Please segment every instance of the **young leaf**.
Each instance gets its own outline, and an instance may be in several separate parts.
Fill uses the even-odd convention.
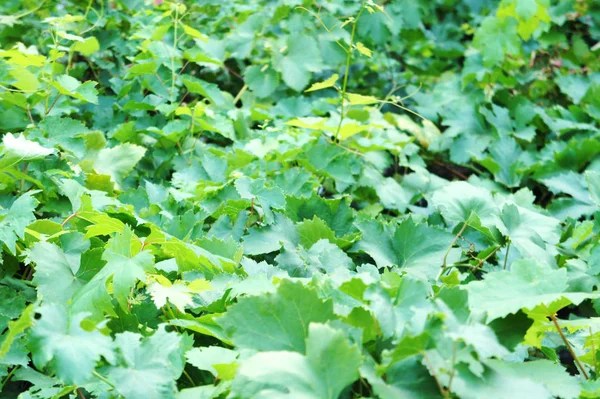
[[[332,76],[325,80],[321,82],[315,83],[305,90],[305,92],[310,92],[320,90],[331,87],[333,87],[337,81],[339,77],[339,75],[337,74],[333,74]]]

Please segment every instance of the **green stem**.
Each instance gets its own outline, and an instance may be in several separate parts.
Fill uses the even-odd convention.
[[[354,41],[357,25],[362,14],[365,8],[366,0],[364,0],[361,6],[361,8],[354,21],[353,22],[350,41],[349,46],[347,50],[347,57],[346,61],[344,78],[341,91],[341,109],[340,120],[335,133],[335,138],[339,143],[339,134],[343,123],[345,110],[345,97],[347,89],[347,85],[349,76],[349,71],[352,58],[353,49]]]
[[[183,374],[187,379],[193,387],[197,386],[196,384],[191,377],[188,372],[184,369],[183,372]]]
[[[175,72],[175,53],[177,49],[177,40],[178,42],[177,32],[179,13],[179,6],[175,6],[176,14],[174,22],[174,39],[173,50],[171,58],[172,75],[171,90],[171,101],[175,100],[174,99],[175,81],[177,76]]]
[[[239,101],[241,97],[245,92],[248,88],[248,87],[245,83],[244,85],[240,90],[234,99],[234,106]]]
[[[9,374],[3,379],[0,388],[0,392],[2,391],[5,385],[9,382],[13,375],[19,367],[20,366],[17,366],[13,367]]]
[[[509,239],[506,252],[503,266],[503,270],[506,270],[507,262],[510,248],[511,244],[511,242]]]
[[[550,317],[558,332],[565,345],[570,353],[585,379],[589,381],[589,376],[578,358],[569,342],[566,338],[561,329],[559,325],[555,314],[550,316]]]
[[[589,331],[591,339],[591,344],[593,356],[594,363],[594,367],[595,377],[598,378],[598,369],[597,356],[596,351],[594,338],[592,333],[592,329],[593,328],[589,327]]]
[[[439,390],[441,394],[444,398],[448,398],[449,397],[449,393],[438,378],[438,377],[433,366],[429,360],[427,355],[425,351],[421,352],[421,353],[428,369],[429,369],[431,375],[434,379]]]
[[[447,262],[447,258],[451,249],[452,249],[455,244],[467,227],[469,225],[465,222],[458,233],[456,235],[453,240],[450,244],[444,256],[443,260],[442,269],[445,269],[446,267]]]
[[[477,268],[479,268],[492,256],[501,248],[501,246],[497,246],[490,254],[488,254],[485,258],[478,260],[478,263]]]
[[[169,303],[167,303],[166,306],[167,309],[169,314],[172,319],[177,319],[177,318],[172,309]]]
[[[108,380],[108,379],[97,372],[98,371],[93,370],[92,373],[92,374],[105,383],[114,389],[116,388],[114,384]]]

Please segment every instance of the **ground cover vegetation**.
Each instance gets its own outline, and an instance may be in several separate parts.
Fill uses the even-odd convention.
[[[600,3],[590,0],[393,0],[389,1],[299,0],[211,0],[176,2],[157,0],[4,0],[0,2],[0,366],[1,398],[195,399],[200,398],[599,398],[600,304],[600,140]]]

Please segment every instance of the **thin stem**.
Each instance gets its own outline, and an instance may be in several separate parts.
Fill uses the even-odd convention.
[[[53,57],[51,63],[49,81],[49,85],[52,85],[54,78],[54,68],[56,61],[56,57]],[[49,93],[45,100],[45,110],[44,116],[48,115],[48,114],[56,102],[58,98],[59,97],[55,98],[54,102],[50,108],[48,108],[48,106],[50,95],[50,91]],[[53,31],[49,29],[49,33],[52,39],[53,43],[55,49],[58,48],[59,41],[58,40],[55,36]]]
[[[586,380],[589,380],[589,377],[583,366],[574,351],[571,345],[563,333],[559,325],[555,314],[550,316],[550,317],[554,324],[560,336],[572,357]]]
[[[174,23],[174,39],[173,50],[171,58],[172,79],[171,84],[171,98],[173,99],[175,87],[175,81],[177,76],[175,70],[175,53],[177,50],[177,43],[178,39],[177,35],[177,31],[179,19],[179,8],[177,5],[175,8],[176,13]]]
[[[57,101],[62,95],[60,92],[55,98],[54,100],[48,109],[46,110],[45,115],[46,116],[48,115],[53,108],[57,102]]]
[[[506,270],[507,262],[510,248],[511,244],[511,242],[509,239],[506,252],[503,266],[503,270]]]
[[[234,99],[234,106],[239,101],[241,97],[245,92],[248,88],[248,87],[245,83],[244,85],[240,90]]]
[[[29,163],[25,162],[22,166],[22,172],[25,176],[26,175],[29,165]],[[20,184],[20,192],[21,194],[25,191],[24,190],[25,179],[21,179]]]
[[[296,7],[296,8],[304,11],[307,12],[317,19],[324,28],[332,37],[337,44],[346,52],[348,51],[345,47],[345,46],[340,43],[332,34],[332,30],[336,28],[338,24],[335,25],[330,28],[327,27],[327,26],[319,16],[318,14],[304,7],[300,6]]]
[[[27,274],[24,279],[26,281],[30,281],[32,277],[34,269],[34,268],[30,266],[29,271],[28,269]]]
[[[188,372],[184,369],[183,371],[183,375],[184,375],[193,387],[197,386],[196,384],[191,377]]]
[[[9,374],[3,379],[0,388],[0,392],[2,391],[5,385],[9,382],[13,375],[19,367],[20,366],[17,366],[13,367]]]
[[[591,343],[593,356],[594,366],[594,370],[596,378],[598,377],[598,371],[597,354],[596,354],[594,338],[592,333],[592,329],[593,328],[589,327],[589,331],[591,339]]]
[[[388,93],[384,98],[388,99],[389,98],[398,90],[403,86],[398,86],[396,82],[394,81],[391,89]],[[381,111],[381,110],[385,104],[385,103],[382,102],[378,107],[378,110]]]
[[[478,264],[476,268],[478,268],[482,266],[485,262],[486,261],[498,251],[501,247],[502,246],[498,246],[489,254],[484,258],[480,260],[478,260]]]
[[[47,0],[43,0],[38,6],[33,9],[20,14],[16,16],[15,15],[15,19],[19,19],[36,11],[42,7]]]
[[[180,107],[183,103],[186,98],[189,94],[191,92],[187,91],[186,92],[183,96],[181,100],[179,102],[178,107]]]
[[[450,244],[445,254],[443,259],[442,270],[446,268],[447,260],[449,253],[467,227],[469,225],[465,222],[460,230],[454,238],[453,240]]]
[[[432,161],[437,165],[438,165],[449,171],[459,177],[464,180],[467,180],[468,178],[469,177],[451,167],[448,165],[440,161],[436,160]]]
[[[330,138],[323,132],[322,134],[323,136],[329,143],[334,145],[344,150],[356,155],[364,157],[366,155],[360,152],[344,146],[338,142],[335,141]]]
[[[177,319],[177,318],[172,309],[169,303],[167,303],[166,306],[167,309],[169,314],[170,315],[172,319]]]
[[[79,388],[76,388],[76,391],[78,395],[80,398],[81,399],[86,399],[84,395]]]
[[[428,119],[416,112],[408,108],[398,104],[396,102],[385,100],[380,100],[379,102],[392,105],[398,108],[408,112],[418,117],[423,120],[428,120]]]
[[[27,112],[29,119],[31,123],[34,127],[36,126],[31,113],[30,107],[28,105],[27,110]]]
[[[191,160],[187,159],[187,157],[185,151],[184,151],[180,141],[179,138],[176,142],[176,145],[180,153],[184,160],[185,161],[190,165],[192,164]]]
[[[455,367],[456,363],[456,343],[457,342],[453,341],[452,362],[452,368],[449,379],[448,384],[446,388],[446,392],[448,396],[449,395],[451,391],[451,387],[456,371]]]
[[[93,8],[86,10],[86,15],[89,11],[89,10],[93,11],[96,15],[96,21],[93,25],[79,33],[82,35],[94,29],[100,22],[104,14],[104,1],[100,1],[100,13],[99,13],[94,9]],[[84,18],[85,19],[87,18],[87,14]],[[90,5],[91,7],[91,3],[90,1]]]
[[[349,46],[347,50],[347,55],[345,69],[344,78],[341,91],[341,107],[340,120],[337,127],[335,135],[336,141],[339,141],[339,134],[344,120],[345,106],[345,98],[346,94],[349,75],[350,66],[352,58],[354,41],[357,25],[362,14],[365,8],[366,0],[362,4],[359,12],[353,22],[350,41]]]
[[[439,390],[443,397],[447,398],[449,396],[448,392],[441,383],[438,378],[433,367],[429,361],[425,351],[423,351],[422,354],[424,360],[426,364],[430,371],[431,376],[433,377]]]
[[[158,74],[158,73],[155,72],[154,75],[158,80],[159,82],[166,91],[168,91],[169,90],[162,79],[160,77]]]
[[[99,379],[104,382],[112,388],[114,389],[116,388],[115,385],[111,382],[105,377],[98,373],[97,371],[93,370],[92,373],[95,376]]]
[[[194,129],[196,113],[196,106],[193,107],[191,123],[190,128],[190,132],[193,137],[194,133]]]
[[[76,212],[70,215],[61,223],[61,227],[63,227],[73,218],[78,216],[78,213]]]
[[[176,81],[191,61],[187,60],[186,61],[182,67],[178,72],[175,78]]]

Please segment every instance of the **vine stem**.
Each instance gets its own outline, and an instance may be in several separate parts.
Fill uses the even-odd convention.
[[[443,271],[446,267],[447,262],[447,258],[449,254],[450,251],[467,227],[469,225],[465,222],[458,233],[456,235],[453,240],[450,244],[444,256],[443,260],[442,269],[442,273],[444,272]]]
[[[173,50],[171,58],[172,79],[171,84],[171,98],[174,99],[175,81],[177,77],[175,70],[175,53],[177,50],[177,41],[178,43],[177,31],[179,20],[179,8],[178,4],[175,8],[176,14],[175,12],[174,29],[174,39]]]
[[[430,370],[430,373],[432,377],[433,377],[440,392],[444,398],[448,398],[449,397],[449,393],[447,389],[442,385],[436,374],[434,369],[427,356],[425,351],[423,351],[422,354],[424,360],[427,366]]]
[[[29,105],[26,110],[30,121],[33,126],[35,127],[36,125],[32,116],[31,111]]]
[[[554,324],[560,336],[572,357],[586,380],[589,380],[589,376],[574,351],[571,345],[563,333],[561,328],[558,323],[558,321],[555,314],[550,316],[550,317]]]
[[[594,371],[597,379],[598,375],[598,365],[596,356],[596,352],[594,339],[591,326],[590,328],[589,326],[589,334],[590,332],[592,350],[594,363]]]
[[[73,218],[78,216],[78,213],[76,212],[70,215],[61,223],[61,227],[63,227]]]
[[[366,0],[363,0],[361,8],[353,22],[350,41],[349,46],[347,50],[347,56],[346,61],[344,78],[341,91],[341,109],[340,120],[337,127],[335,137],[337,142],[339,140],[339,134],[344,120],[345,104],[345,98],[347,87],[348,80],[349,76],[349,71],[352,58],[353,49],[354,41],[357,25],[362,14],[365,8]]]
[[[233,101],[234,101],[234,105],[238,103],[242,96],[248,88],[247,84],[244,84],[244,85],[240,90],[236,96]]]
[[[449,397],[449,395],[451,391],[451,387],[454,377],[456,373],[456,341],[453,341],[452,360],[452,371],[451,371],[449,379],[448,384],[445,390],[446,393]]]
[[[99,379],[104,382],[112,388],[114,389],[116,388],[115,385],[111,382],[105,377],[98,373],[97,371],[93,370],[92,373],[95,376]]]
[[[10,380],[18,368],[18,366],[14,366],[16,367],[13,367],[9,374],[5,377],[1,384],[0,389],[0,391],[2,391],[4,387]]]
[[[182,373],[191,384],[194,387],[198,386],[196,384],[191,377],[188,372],[184,369]]]
[[[54,107],[56,104],[58,100],[62,95],[60,92],[55,98],[49,108],[45,111],[45,115],[43,116],[47,116]]]
[[[510,239],[508,242],[507,249],[505,256],[503,267],[503,270],[506,270],[507,262],[510,248],[511,244],[511,243]]]
[[[478,264],[475,268],[479,268],[492,256],[501,248],[501,246],[497,246],[490,254],[488,254],[485,258],[478,260]]]

